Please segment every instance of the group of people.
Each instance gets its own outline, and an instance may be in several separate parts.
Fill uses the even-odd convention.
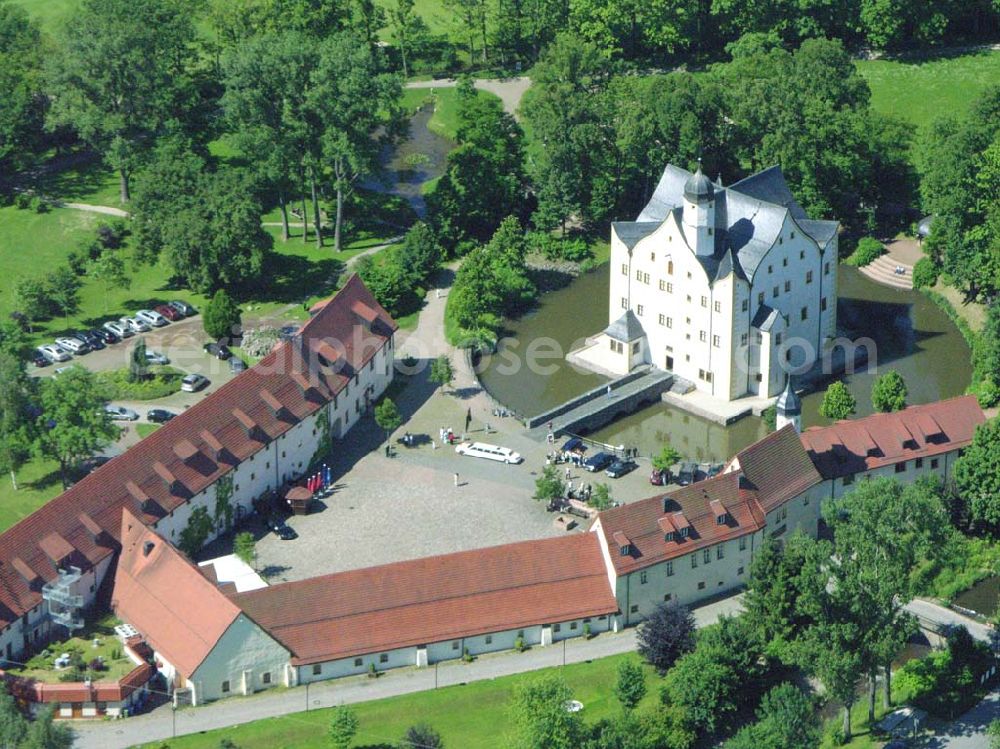
[[[453,445],[456,439],[455,434],[451,427],[441,427],[439,430],[439,437],[441,444]]]

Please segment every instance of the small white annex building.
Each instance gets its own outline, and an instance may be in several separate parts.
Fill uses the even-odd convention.
[[[637,366],[648,365],[673,372],[707,394],[728,402],[745,396],[772,397],[782,392],[789,369],[807,368],[836,334],[837,222],[811,220],[791,194],[779,167],[773,167],[726,187],[697,171],[693,174],[673,165],[667,167],[650,201],[634,221],[612,223],[609,327],[575,355],[578,361],[605,373],[624,374]]]

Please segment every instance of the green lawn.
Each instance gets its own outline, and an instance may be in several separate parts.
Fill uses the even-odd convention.
[[[136,431],[140,438],[145,438],[160,428],[161,425],[150,423],[140,423],[135,425]]]
[[[1000,84],[1000,51],[985,51],[955,56],[945,56],[923,60],[882,60],[860,61],[856,63],[859,71],[867,80],[872,90],[872,104],[876,110],[897,116],[919,127],[927,124],[937,117],[947,114],[960,116],[968,110],[987,86]]]
[[[459,122],[458,117],[457,92],[454,86],[445,86],[434,88],[426,88],[404,89],[402,103],[408,111],[414,111],[426,103],[434,103],[434,113],[428,124],[428,128],[433,132],[452,141],[456,140]],[[477,90],[477,95],[497,98],[494,94]]]
[[[70,12],[78,6],[78,0],[12,0],[13,4],[22,6],[29,14],[37,20],[45,31],[53,34],[57,29],[60,22],[68,16]]]
[[[53,461],[36,459],[27,464],[17,475],[19,489],[15,491],[8,474],[0,478],[0,532],[4,531],[32,513],[62,491],[62,487],[58,471],[58,464]]]
[[[93,679],[99,681],[114,681],[134,670],[136,666],[123,652],[121,644],[115,636],[113,627],[122,622],[110,614],[95,622],[90,622],[75,636],[62,641],[50,643],[45,650],[31,658],[25,666],[9,669],[9,673],[25,678],[47,683],[58,683],[65,670],[56,670],[53,662],[60,654],[78,652],[84,663],[88,664],[99,657],[104,661],[105,669],[97,671],[87,670]],[[94,645],[95,638],[98,642],[97,648]]]
[[[539,678],[540,671],[429,691],[354,705],[360,724],[353,746],[395,744],[409,726],[424,721],[440,732],[445,746],[466,749],[490,749],[504,745],[511,728],[507,708],[515,684]],[[221,740],[228,738],[243,749],[327,749],[329,742],[326,733],[331,711],[324,709],[259,721],[148,745],[152,749],[217,749]],[[629,655],[610,657],[545,671],[559,673],[573,689],[574,697],[584,704],[583,717],[590,724],[621,710],[613,694],[617,664]],[[657,704],[659,678],[647,667],[647,693],[643,705]],[[446,668],[462,668],[459,664]]]

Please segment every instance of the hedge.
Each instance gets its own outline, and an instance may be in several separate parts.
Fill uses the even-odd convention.
[[[129,372],[128,368],[96,373],[97,380],[105,386],[108,399],[113,400],[119,399],[130,400],[153,400],[179,392],[184,373],[172,367],[166,366],[154,366],[149,369],[150,376],[142,381],[134,382],[129,382]]]

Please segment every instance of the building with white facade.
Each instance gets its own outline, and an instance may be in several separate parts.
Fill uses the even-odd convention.
[[[783,390],[789,368],[808,368],[835,336],[837,288],[837,222],[810,219],[792,196],[779,167],[773,167],[726,187],[698,171],[693,174],[673,165],[666,168],[650,201],[634,221],[612,223],[609,327],[575,355],[577,361],[605,372],[624,374],[643,363],[675,373],[701,391],[728,402],[746,396],[774,397]]]

